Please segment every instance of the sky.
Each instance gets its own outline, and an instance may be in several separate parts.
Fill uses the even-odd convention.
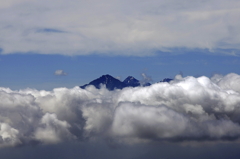
[[[135,159],[148,158],[152,159],[199,158],[239,158],[240,118],[240,30],[240,2],[236,0],[201,0],[197,1],[185,0],[90,0],[86,1],[80,0],[1,0],[0,5],[0,132],[0,155],[7,159],[24,158],[31,156],[31,158],[87,158],[91,159],[100,158],[108,158]],[[120,90],[108,91],[104,87],[99,90],[91,86],[84,90],[78,87],[85,84],[105,74],[109,74],[123,81],[127,76],[132,76],[139,80],[149,80],[153,85],[149,87],[127,88]],[[173,78],[171,83],[157,83],[165,78]]]

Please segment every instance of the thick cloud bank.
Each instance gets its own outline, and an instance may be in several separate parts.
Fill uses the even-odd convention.
[[[0,51],[5,54],[14,53],[32,53],[53,54],[76,55],[82,55],[94,53],[105,54],[144,56],[149,56],[160,50],[168,52],[175,48],[200,49],[219,52],[219,50],[225,50],[227,54],[239,54],[240,34],[239,30],[240,24],[240,4],[239,0],[200,0],[196,1],[188,0],[181,1],[177,0],[150,0],[146,1],[132,0],[91,0],[87,1],[81,0],[60,0],[1,0],[0,11]]]
[[[7,88],[0,88],[0,147],[16,146],[34,144],[56,144],[62,142],[78,141],[83,142],[95,141],[99,139],[103,139],[112,143],[118,143],[129,144],[166,141],[167,142],[181,142],[192,141],[199,142],[206,141],[210,142],[223,141],[232,141],[236,142],[240,137],[240,75],[231,73],[225,76],[215,75],[210,79],[203,76],[198,78],[192,77],[182,77],[178,74],[171,83],[157,83],[147,87],[126,88],[122,90],[109,91],[105,88],[97,89],[91,86],[84,89],[77,87],[71,89],[63,88],[57,88],[51,91],[28,89],[18,91],[14,91]]]

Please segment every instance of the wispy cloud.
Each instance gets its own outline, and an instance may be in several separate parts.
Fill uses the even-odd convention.
[[[51,1],[43,0],[42,1],[16,0],[9,1],[5,0],[1,2],[0,13],[0,48],[3,49],[2,53],[6,54],[19,52],[24,53],[35,52],[45,54],[79,55],[95,53],[115,54],[141,56],[146,56],[151,55],[158,50],[171,52],[173,48],[195,49],[206,49],[211,52],[217,50],[234,50],[235,55],[239,54],[240,35],[239,31],[240,23],[239,19],[240,11],[240,4],[238,0],[231,0],[227,2],[223,0],[195,1],[187,0],[181,3],[176,0],[163,0],[159,1],[151,0],[147,1],[104,0],[100,2],[96,0],[84,1],[72,0],[70,4],[67,0],[58,1],[56,0]],[[221,53],[227,53],[232,51],[221,51]],[[45,28],[40,31],[35,32],[40,28]],[[44,32],[50,34],[42,34]]]
[[[144,78],[139,82],[144,85],[145,84],[149,83],[153,81],[152,78],[144,73],[141,73],[142,78]]]
[[[61,70],[57,70],[53,73],[57,76],[66,76],[67,74],[65,71]]]
[[[7,88],[0,88],[0,112],[2,112],[0,118],[0,136],[1,138],[0,147],[5,147],[30,144],[34,142],[41,144],[56,144],[62,142],[80,140],[87,142],[93,138],[92,142],[102,138],[110,140],[114,143],[125,144],[145,143],[162,141],[183,143],[188,142],[193,142],[200,144],[205,141],[213,143],[222,141],[237,142],[240,137],[240,113],[239,109],[240,99],[240,76],[236,74],[229,74],[225,76],[216,75],[211,79],[203,76],[198,78],[188,76],[184,78],[179,75],[170,83],[157,83],[147,87],[126,88],[122,90],[109,91],[105,88],[97,89],[91,86],[87,87],[86,90],[76,87],[71,89],[63,88],[57,88],[51,91],[28,89],[18,91],[14,91]]]

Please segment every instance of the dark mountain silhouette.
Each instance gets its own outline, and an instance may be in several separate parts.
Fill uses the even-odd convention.
[[[138,80],[131,76],[129,76],[122,82],[125,84],[127,85],[125,86],[133,87],[137,87],[141,85],[139,81],[140,80]]]
[[[159,82],[169,82],[173,80],[173,79],[168,78],[165,78]]]
[[[144,83],[141,85],[145,87],[146,86],[150,86],[152,84],[150,83],[146,82],[148,83]]]
[[[86,84],[82,86],[80,86],[80,88],[85,89],[87,86],[92,85],[94,86],[98,89],[100,89],[102,85],[105,85],[108,90],[121,89],[128,87],[148,86],[152,85],[149,83],[145,83],[141,84],[140,81],[131,76],[128,76],[123,82],[115,78],[110,75],[106,74],[108,75],[103,75],[99,78],[96,79],[92,81],[88,84]],[[166,78],[159,82],[169,82],[173,79],[168,78]]]
[[[98,89],[100,89],[101,85],[106,85],[106,87],[108,90],[121,89],[125,87],[127,87],[127,85],[119,80],[107,74],[108,75],[104,75],[99,78],[92,81],[88,84],[81,86],[79,87],[85,89],[87,86],[92,85],[96,87]]]
[[[143,87],[147,86],[150,86],[151,84],[147,82],[148,83],[142,83],[138,80],[131,76],[129,76],[122,82],[125,83],[128,87],[132,87],[145,86]]]

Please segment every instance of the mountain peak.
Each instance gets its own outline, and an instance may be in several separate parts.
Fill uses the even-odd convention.
[[[98,80],[102,82],[102,84],[106,84],[112,81],[113,80],[115,80],[115,78],[107,74],[105,75],[103,75],[99,78],[95,80]],[[117,79],[116,78],[116,80],[117,80]]]
[[[140,86],[140,82],[132,76],[128,76],[123,82],[124,83],[128,86],[135,87]]]
[[[100,76],[102,77],[109,78],[113,78],[111,75],[107,74],[105,75]]]
[[[106,87],[108,90],[121,89],[127,86],[122,82],[119,80],[115,78],[110,75],[106,74],[107,75],[102,75],[101,77],[96,79],[92,81],[88,84],[81,86],[82,89],[83,87],[83,89],[90,85],[92,85],[96,87],[97,89],[101,89],[100,88],[102,84],[106,85]]]

